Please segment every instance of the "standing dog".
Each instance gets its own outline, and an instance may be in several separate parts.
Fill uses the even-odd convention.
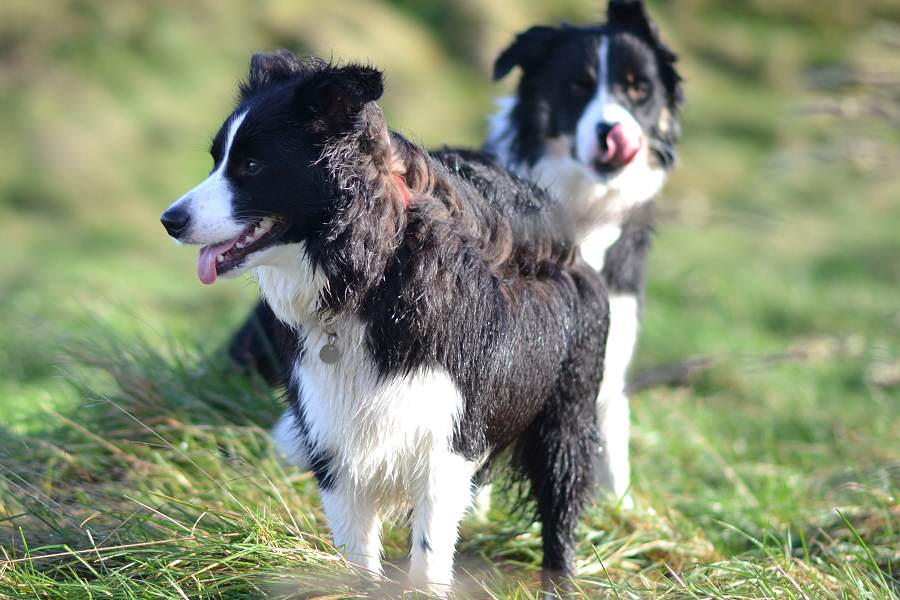
[[[494,79],[502,79],[518,66],[522,73],[515,96],[501,100],[500,109],[492,119],[486,148],[504,166],[547,188],[575,214],[584,259],[603,275],[610,289],[611,324],[602,390],[597,398],[600,435],[600,484],[629,506],[629,407],[625,390],[627,370],[636,344],[644,287],[644,275],[653,227],[652,198],[659,192],[675,163],[675,146],[680,134],[679,113],[683,100],[681,79],[675,67],[676,56],[660,39],[657,26],[639,0],[610,0],[606,24],[589,27],[535,27],[519,35],[495,62]],[[229,353],[238,364],[254,367],[270,382],[277,382],[284,368],[273,347],[281,326],[265,303],[261,303],[230,342]],[[288,412],[273,432],[280,439],[294,427]]]
[[[343,547],[349,560],[380,573],[380,531],[383,518],[412,513],[411,584],[440,594],[449,591],[458,523],[470,502],[473,476],[508,447],[517,473],[529,483],[542,524],[544,572],[549,579],[571,572],[576,523],[591,494],[597,439],[594,413],[608,323],[607,300],[602,278],[579,257],[565,208],[481,155],[461,152],[440,161],[387,128],[376,102],[382,92],[382,73],[364,66],[335,67],[316,60],[301,62],[287,51],[254,56],[237,104],[211,145],[214,167],[209,177],[173,204],[161,217],[168,233],[181,242],[200,245],[197,273],[203,283],[253,270],[265,299],[290,336],[285,350],[292,429],[284,452],[299,453],[315,473],[336,546]]]
[[[602,387],[598,400],[598,424],[601,437],[599,480],[629,507],[629,407],[625,390],[627,369],[635,348],[644,289],[645,268],[653,227],[652,199],[661,189],[675,162],[675,146],[680,134],[678,116],[683,100],[681,79],[675,67],[676,55],[661,41],[657,27],[640,0],[610,0],[607,24],[591,27],[535,27],[519,35],[495,62],[494,79],[501,79],[517,66],[522,73],[515,96],[501,101],[498,113],[492,119],[486,147],[502,164],[551,191],[576,214],[582,253],[587,262],[602,274],[610,290],[610,328]]]

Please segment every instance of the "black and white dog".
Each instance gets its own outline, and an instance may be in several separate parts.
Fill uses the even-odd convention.
[[[375,101],[382,93],[382,73],[359,65],[336,67],[316,60],[300,61],[287,51],[255,55],[235,109],[212,142],[213,170],[205,180],[173,204],[161,217],[167,231],[180,242],[201,245],[196,272],[203,283],[253,270],[267,304],[288,330],[288,390],[294,430],[289,452],[299,452],[316,475],[335,542],[355,564],[380,572],[380,531],[383,518],[412,514],[411,583],[441,594],[449,590],[458,523],[471,500],[473,476],[508,447],[517,471],[530,485],[542,523],[545,573],[550,577],[571,572],[575,526],[591,494],[597,439],[594,413],[608,323],[606,289],[599,275],[578,256],[570,218],[560,204],[478,153],[445,152],[438,159],[388,129]]]
[[[676,56],[660,39],[657,27],[640,0],[610,0],[607,23],[592,27],[535,27],[519,35],[495,62],[494,79],[504,78],[517,65],[522,73],[515,96],[501,100],[498,113],[492,117],[486,147],[503,165],[548,189],[576,215],[581,252],[588,263],[603,274],[610,291],[610,326],[602,388],[598,401],[598,424],[601,437],[600,483],[629,507],[629,407],[625,391],[627,370],[635,347],[644,288],[645,265],[653,228],[652,198],[661,190],[675,160],[675,145],[681,132],[678,117],[683,100],[681,79],[675,67]]]
[[[627,370],[635,347],[644,288],[645,265],[653,227],[652,198],[659,192],[675,162],[675,145],[680,135],[679,113],[683,100],[681,80],[675,66],[676,56],[660,39],[657,27],[640,0],[610,0],[607,23],[589,27],[535,27],[519,35],[496,61],[494,77],[500,80],[518,66],[522,73],[516,95],[500,101],[500,110],[491,119],[486,149],[504,166],[545,187],[576,214],[579,240],[584,258],[604,276],[610,290],[611,323],[602,391],[598,398],[598,420],[601,436],[599,481],[629,507],[629,407],[625,390]],[[273,361],[272,342],[281,326],[263,302],[230,342],[230,354],[237,363],[252,366],[271,382],[277,381],[281,370],[280,360]],[[281,439],[294,427],[288,412],[273,431]]]

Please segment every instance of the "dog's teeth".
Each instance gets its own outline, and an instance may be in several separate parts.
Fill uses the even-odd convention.
[[[224,258],[222,255],[218,255],[216,259],[216,262],[219,263],[223,262]]]

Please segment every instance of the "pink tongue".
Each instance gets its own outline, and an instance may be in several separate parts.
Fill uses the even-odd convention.
[[[635,157],[641,148],[642,142],[639,136],[637,139],[629,138],[621,124],[616,124],[607,136],[607,142],[608,150],[606,156],[603,158],[604,162],[611,163],[621,166],[628,165]]]
[[[217,272],[216,261],[217,257],[226,252],[233,247],[237,240],[237,238],[217,244],[204,246],[200,249],[198,258],[197,269],[198,277],[203,284],[211,284],[215,282],[217,278]]]
[[[605,154],[602,156],[601,161],[605,163],[611,163],[615,157],[618,150],[618,146],[617,137],[610,134],[606,140],[606,145],[607,149]]]

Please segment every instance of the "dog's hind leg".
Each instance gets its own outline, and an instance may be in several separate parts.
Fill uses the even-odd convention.
[[[550,591],[572,573],[575,531],[583,510],[592,496],[597,439],[594,414],[594,396],[589,393],[587,402],[582,392],[582,398],[559,397],[539,415],[517,445],[515,460],[529,478],[542,526],[543,558],[542,564],[544,585]]]
[[[472,500],[472,480],[475,469],[473,464],[457,454],[449,453],[433,460],[422,487],[418,492],[413,511],[411,555],[409,578],[410,585],[417,589],[444,596],[450,592],[453,576],[453,563],[459,523]]]
[[[556,386],[542,409],[516,443],[513,454],[514,466],[529,479],[541,522],[543,551],[542,574],[545,591],[552,592],[559,585],[567,587],[566,578],[572,574],[576,529],[585,508],[593,497],[598,443],[596,412],[596,400],[602,377],[603,355],[596,350],[604,346],[608,325],[605,299],[599,291],[592,293],[584,288],[583,296],[585,312],[583,322],[574,324],[576,339],[558,375]]]

